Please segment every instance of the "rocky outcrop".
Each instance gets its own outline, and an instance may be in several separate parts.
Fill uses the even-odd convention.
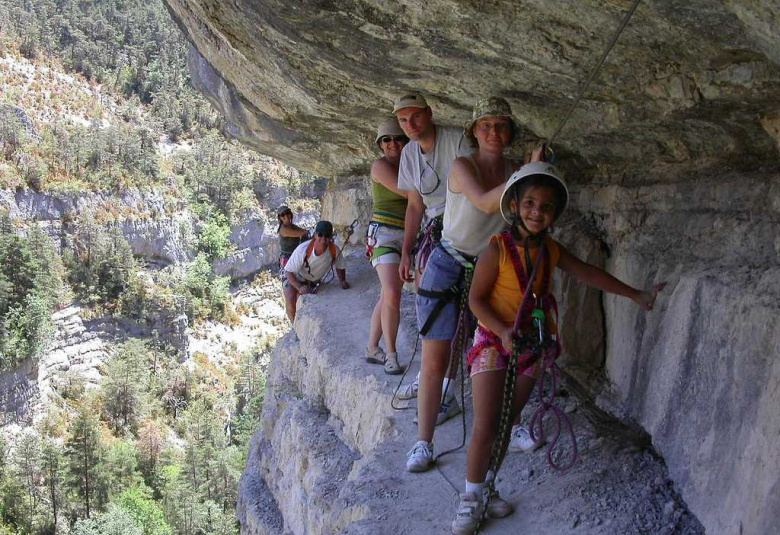
[[[411,423],[413,411],[392,409],[392,394],[398,380],[385,375],[380,367],[364,363],[363,354],[371,307],[379,295],[374,275],[357,248],[348,251],[348,269],[353,286],[348,292],[329,284],[314,296],[302,297],[294,333],[279,341],[272,357],[261,422],[250,446],[247,467],[241,479],[237,512],[243,535],[294,533],[394,534],[448,533],[464,478],[465,454],[464,448],[439,459],[438,468],[421,475],[404,471],[405,453],[416,439],[416,427]],[[621,533],[699,534],[704,532],[674,491],[662,464],[639,442],[625,439],[630,433],[617,424],[594,426],[583,417],[587,408],[569,396],[559,401],[575,423],[582,460],[563,477],[548,468],[543,450],[530,455],[509,454],[502,469],[499,486],[503,496],[524,511],[506,519],[488,522],[489,533],[503,534],[532,532],[547,535],[567,533],[576,528],[595,535]],[[463,436],[459,417],[438,427],[435,439],[438,453],[457,447]],[[404,297],[400,349],[402,360],[408,361],[412,353],[413,297]],[[418,370],[419,358],[412,365],[407,381]],[[396,407],[414,408],[396,400]],[[471,413],[468,407],[468,425],[471,430]]]
[[[131,337],[147,338],[155,336],[174,350],[181,361],[188,355],[188,321],[184,311],[184,303],[180,302],[171,307],[162,307],[149,313],[156,319],[148,325],[139,325],[124,318],[100,317],[85,320],[80,305],[73,304],[53,313],[54,337],[37,362],[27,360],[17,367],[0,375],[0,427],[28,427],[42,414],[49,402],[62,400],[64,391],[72,387],[71,382],[76,381],[84,388],[94,388],[99,387],[105,364],[115,345]]]
[[[235,280],[250,277],[265,267],[277,265],[280,252],[276,218],[271,219],[266,216],[264,212],[257,210],[247,215],[245,223],[233,226],[230,239],[235,248],[223,258],[216,259],[213,263],[214,273],[219,276],[228,276]],[[313,229],[320,215],[315,211],[296,212],[294,222],[303,228]]]
[[[350,239],[350,243],[364,242],[368,224],[371,220],[372,210],[371,186],[369,177],[351,176],[353,177],[343,177],[338,180],[330,181],[324,195],[322,203],[322,218],[331,221],[337,229],[350,226],[357,219],[357,224]]]
[[[7,210],[10,218],[25,223],[36,222],[51,236],[55,244],[63,245],[67,234],[72,231],[70,224],[82,217],[89,216],[102,223],[118,225],[133,251],[134,255],[154,264],[162,265],[182,263],[193,259],[195,252],[195,232],[193,215],[181,205],[179,201],[169,199],[153,191],[144,192],[130,190],[118,195],[98,193],[62,194],[37,193],[30,190],[18,191],[0,190],[0,209]]]
[[[189,58],[194,84],[225,114],[230,135],[297,168],[333,177],[365,170],[373,155],[373,129],[399,92],[414,89],[428,93],[438,119],[447,124],[463,124],[477,98],[491,92],[508,98],[528,137],[549,137],[566,114],[580,86],[601,55],[628,6],[586,2],[563,6],[541,2],[476,4],[455,0],[418,1],[381,5],[359,1],[342,3],[262,1],[166,0],[171,12],[197,50]],[[780,15],[773,0],[744,3],[729,1],[648,1],[642,3],[558,141],[567,161],[593,169],[610,167],[619,174],[664,170],[657,165],[699,162],[737,167],[777,157],[777,148],[761,119],[777,113],[780,82]]]

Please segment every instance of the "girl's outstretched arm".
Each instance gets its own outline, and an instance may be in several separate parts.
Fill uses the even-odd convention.
[[[560,252],[558,267],[587,284],[598,288],[604,291],[629,298],[642,308],[646,310],[652,310],[658,292],[666,286],[666,282],[659,283],[647,290],[638,290],[624,283],[599,267],[582,261],[572,254],[562,245],[558,244]]]
[[[491,331],[500,337],[505,348],[510,351],[512,350],[512,326],[506,326],[495,313],[489,302],[491,294],[498,276],[499,260],[499,246],[494,240],[488,246],[479,257],[475,269],[469,294],[469,307],[480,322]]]

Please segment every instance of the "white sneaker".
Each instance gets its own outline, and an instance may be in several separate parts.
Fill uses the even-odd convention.
[[[460,503],[455,518],[452,523],[451,530],[454,535],[471,535],[475,533],[480,523],[484,508],[484,503],[481,498],[472,493],[465,494],[460,494]]]
[[[436,424],[437,426],[443,423],[449,419],[461,413],[461,408],[458,403],[455,397],[448,401],[442,401],[439,412],[436,419]]]
[[[422,472],[427,470],[433,465],[433,443],[429,443],[423,440],[416,442],[411,451],[407,452],[408,460],[407,458],[406,469],[410,472]]]
[[[396,395],[397,399],[402,400],[408,400],[416,398],[418,393],[419,385],[416,379],[414,382],[406,384],[399,389]]]
[[[494,490],[490,495],[490,499],[487,502],[487,514],[492,518],[503,518],[513,513],[514,511],[514,506],[509,502],[503,499],[499,494],[498,490]],[[486,485],[484,498],[487,499],[487,494],[489,489]]]
[[[512,427],[511,433],[511,437],[508,449],[511,452],[519,452],[524,453],[533,452],[545,443],[541,440],[536,442],[531,438],[529,430],[525,426],[516,425]]]

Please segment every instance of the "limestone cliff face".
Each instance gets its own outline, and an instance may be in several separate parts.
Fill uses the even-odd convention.
[[[196,48],[189,61],[196,85],[224,112],[230,124],[229,132],[244,142],[300,168],[331,177],[365,169],[373,155],[372,130],[381,116],[389,113],[394,95],[413,88],[429,94],[437,120],[458,125],[468,118],[475,98],[493,93],[507,97],[529,137],[550,137],[629,6],[628,2],[469,2],[461,0],[411,1],[400,3],[361,1],[271,1],[167,0],[170,10]],[[561,138],[558,149],[588,168],[611,166],[617,175],[660,170],[668,164],[763,161],[776,155],[777,94],[780,85],[780,11],[773,0],[752,1],[643,1]]]
[[[556,144],[572,193],[572,209],[560,226],[562,242],[637,287],[664,279],[670,283],[651,314],[640,313],[630,301],[584,290],[565,278],[559,281],[565,307],[563,324],[569,370],[601,405],[647,429],[690,507],[711,533],[769,533],[780,521],[780,452],[774,445],[780,426],[774,407],[780,403],[778,300],[780,213],[778,149],[780,135],[780,10],[774,1],[649,1],[643,2]],[[457,125],[467,119],[476,97],[494,93],[508,98],[529,139],[551,135],[629,4],[625,2],[474,2],[447,0],[380,3],[356,0],[307,2],[167,0],[170,10],[195,46],[190,63],[198,87],[227,115],[231,135],[292,165],[334,177],[365,170],[375,155],[371,131],[399,91],[416,88],[428,94],[438,122]]]

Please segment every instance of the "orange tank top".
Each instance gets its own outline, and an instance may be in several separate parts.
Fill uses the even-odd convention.
[[[506,325],[514,325],[515,318],[521,303],[524,289],[520,287],[510,253],[506,250],[504,242],[498,235],[492,235],[490,242],[497,242],[499,249],[499,268],[497,278],[489,299],[489,303],[495,312]],[[556,267],[560,257],[560,252],[557,242],[547,235],[545,239],[549,251],[551,264],[550,272]],[[538,273],[534,285],[534,292],[539,296],[543,290],[541,273]],[[531,262],[535,262],[540,249],[538,246],[530,249]],[[525,258],[525,249],[521,244],[517,244],[517,250],[521,259]],[[557,332],[551,318],[548,318],[548,326],[553,334]]]

